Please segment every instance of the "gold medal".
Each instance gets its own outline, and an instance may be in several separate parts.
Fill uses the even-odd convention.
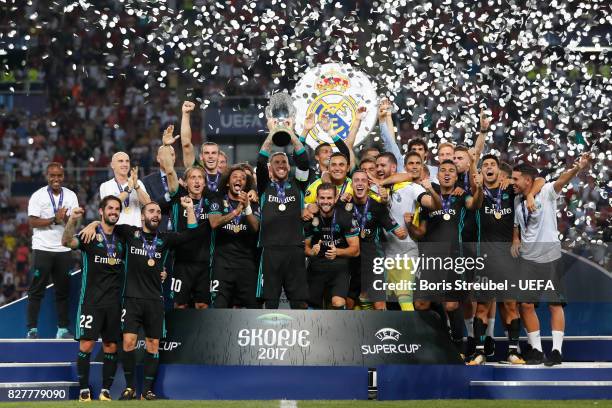
[[[130,213],[130,208],[131,207],[128,206],[124,207],[124,212],[127,213],[125,214]]]
[[[365,230],[361,230],[361,231],[360,235],[362,239],[366,238],[366,232]]]
[[[503,217],[502,216],[501,212],[496,212],[495,211],[494,216],[497,220],[499,220]]]
[[[235,233],[239,233],[240,231],[240,225],[234,224],[233,230]]]
[[[349,202],[350,203],[346,203],[345,208],[345,210],[351,212],[353,208],[353,204]]]
[[[286,205],[284,204],[280,204],[278,207],[279,211],[284,212],[286,209]]]
[[[155,260],[151,258],[147,261],[148,266],[152,267],[155,266]]]
[[[319,221],[318,217],[314,217],[312,221],[311,222],[312,226],[317,227],[319,225]]]
[[[112,266],[116,264],[117,262],[118,261],[114,258],[108,258],[108,264]]]
[[[443,216],[443,218],[446,222],[447,221],[451,219],[451,217],[449,213],[445,213]]]

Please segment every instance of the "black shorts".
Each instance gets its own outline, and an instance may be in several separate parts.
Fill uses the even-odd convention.
[[[378,274],[374,273],[374,259],[378,257],[383,258],[384,254],[377,252],[376,248],[366,245],[362,245],[359,257],[351,258],[349,266],[350,272],[350,283],[348,296],[356,300],[360,298],[361,293],[364,293],[367,301],[372,302],[386,301],[387,297],[386,290],[383,289],[382,283],[386,281],[384,273]],[[379,291],[375,289],[375,281],[380,281]]]
[[[314,264],[309,265],[308,272],[309,302],[309,306],[313,308],[322,308],[323,304],[324,296],[332,297],[335,296],[346,298],[348,294],[350,277],[348,269],[348,262],[343,262],[336,264],[315,262]]]
[[[77,314],[76,321],[75,340],[91,340],[96,341],[101,337],[103,342],[118,342],[121,338],[121,307],[119,303],[115,304],[102,306],[92,305],[81,305]]]
[[[519,274],[520,264],[518,259],[511,256],[510,249],[510,243],[481,243],[481,255],[483,262],[483,268],[476,269],[474,275],[474,282],[486,285],[485,289],[473,291],[475,300],[482,303],[490,302],[494,300],[503,301],[515,300],[519,295]]]
[[[521,289],[517,301],[524,303],[533,303],[546,302],[550,304],[555,304],[564,305],[566,301],[562,272],[560,267],[561,259],[545,263],[537,263],[529,260],[521,259],[520,264],[520,275],[523,287]]]
[[[230,308],[234,306],[249,308],[258,308],[258,304],[256,296],[257,284],[257,268],[254,262],[250,265],[244,265],[238,268],[235,267],[231,268],[224,265],[224,262],[215,260],[211,284],[211,293],[212,303],[215,308]]]
[[[180,305],[187,305],[191,303],[203,303],[210,304],[210,292],[211,288],[209,263],[175,263],[171,284],[171,288],[173,292],[174,302]]]
[[[162,300],[132,298],[126,297],[123,302],[122,319],[121,318],[123,333],[127,333],[138,334],[141,327],[142,327],[147,338],[157,339],[161,339],[165,337],[164,304]]]
[[[267,247],[262,250],[258,275],[256,296],[266,301],[276,301],[280,299],[282,288],[284,290],[288,300],[294,302],[306,302],[309,296],[306,272],[304,248],[297,246],[288,246],[286,247],[276,246],[274,247]]]

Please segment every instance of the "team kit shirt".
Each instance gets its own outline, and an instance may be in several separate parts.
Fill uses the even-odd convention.
[[[561,247],[558,235],[557,224],[557,201],[559,194],[554,189],[554,184],[549,182],[545,184],[539,194],[535,195],[535,200],[536,210],[530,214],[523,196],[516,196],[514,202],[514,209],[515,215],[514,224],[520,227],[521,233],[521,243],[520,254],[522,258],[537,263],[549,263],[561,258]]]
[[[316,203],[317,191],[318,186],[322,184],[323,182],[319,177],[316,181],[309,185],[306,191],[305,202],[307,204],[312,204]],[[351,179],[347,177],[342,184],[336,185],[337,195],[339,197],[346,193],[353,195],[352,183]]]
[[[480,219],[478,211],[464,210],[463,226],[461,232],[463,242],[478,242],[478,230],[480,227]],[[472,195],[471,188],[470,177],[469,170],[463,173],[459,173],[455,186],[461,188],[465,191],[464,195]]]
[[[63,186],[59,195],[54,195],[49,186],[38,189],[31,197],[28,204],[28,216],[32,216],[44,219],[48,219],[54,217],[59,208],[64,207],[68,209],[67,214],[69,215],[73,209],[79,206],[76,194]],[[32,243],[32,249],[37,250],[53,252],[69,252],[70,248],[65,247],[61,245],[62,236],[65,226],[53,224],[49,226],[40,228],[33,228]]]
[[[465,204],[468,197],[466,193],[461,196],[446,195],[442,195],[439,185],[432,185],[436,192],[440,195],[442,203],[442,209],[436,210],[430,210],[423,207],[420,215],[420,219],[426,222],[426,232],[422,241],[428,243],[447,243],[451,245],[426,245],[424,253],[435,253],[448,256],[452,254],[456,254],[459,248],[460,236],[460,224],[466,211]]]
[[[163,290],[161,276],[168,251],[191,240],[195,240],[203,232],[203,226],[192,228],[188,232],[180,233],[165,232],[153,233],[146,233],[140,228],[124,225],[115,227],[116,234],[125,241],[126,250],[124,262],[125,277],[124,278],[123,297],[157,300],[163,301]]]
[[[200,168],[205,169],[205,177],[207,188],[206,190],[213,193],[217,192],[220,186],[219,185],[221,178],[221,174],[222,173],[218,172],[214,174],[209,174],[206,170],[204,163],[197,157],[194,161],[193,166],[202,167]]]
[[[118,221],[116,225],[129,225],[137,227],[141,227],[141,207],[142,203],[139,201],[136,189],[132,189],[127,199],[123,201],[122,206],[123,208]],[[125,183],[121,184],[114,178],[101,184],[99,190],[101,199],[110,195],[118,197],[128,186],[127,180]],[[146,188],[142,182],[138,179],[138,184],[143,191],[146,192]]]
[[[417,205],[427,193],[425,189],[420,185],[412,182],[395,183],[390,190],[389,196],[390,214],[393,220],[400,225],[404,225],[404,213],[408,212],[416,214]],[[397,254],[408,254],[414,256],[418,256],[418,249],[417,245],[409,235],[404,239],[400,239],[393,234],[387,233],[386,235],[387,241],[385,245],[385,252],[387,256],[393,256]]]
[[[81,251],[82,269],[82,284],[79,304],[98,307],[121,304],[121,287],[123,275],[125,251],[125,245],[116,234],[106,235],[99,228],[95,237],[90,243],[85,243],[77,235],[78,247]]]
[[[228,223],[214,230],[212,240],[215,265],[234,268],[254,268],[257,255],[257,232],[253,231],[247,220],[245,215],[241,214]],[[226,215],[238,207],[239,202],[231,199],[227,195],[223,196],[217,195],[210,203],[211,210],[209,214],[213,214]],[[255,203],[251,203],[251,208],[255,217],[260,218],[259,206]]]
[[[281,182],[271,181],[268,175],[268,157],[266,152],[260,152],[257,165],[258,191],[260,195],[260,211],[261,219],[258,244],[260,247],[273,246],[304,246],[304,234],[301,216],[304,205],[304,193],[307,176],[307,169],[304,173],[297,168],[295,176]],[[305,156],[305,150],[296,155],[296,161]]]
[[[365,204],[351,203],[353,216],[356,221],[360,238],[360,251],[363,255],[367,251],[368,255],[374,250],[378,256],[383,256],[382,242],[385,238],[385,233],[392,234],[400,225],[391,217],[387,207],[368,197]]]
[[[176,248],[174,252],[174,258],[177,263],[204,263],[208,264],[210,260],[211,242],[211,230],[208,218],[214,194],[204,191],[200,200],[193,199],[194,210],[198,224],[203,226],[204,232],[200,239],[188,242]],[[171,198],[171,208],[170,215],[174,232],[183,232],[188,229],[187,216],[187,210],[181,206],[180,201],[182,197],[189,196],[188,192],[184,187],[179,186],[178,190]]]
[[[321,247],[318,255],[314,257],[310,257],[310,267],[319,270],[325,270],[332,266],[336,267],[341,266],[343,267],[348,266],[349,258],[340,257],[330,260],[325,257],[325,252],[332,246],[339,248],[348,248],[347,238],[358,236],[359,230],[357,223],[353,218],[351,213],[346,210],[342,204],[336,206],[330,216],[319,215],[313,218],[306,227],[305,232],[306,237],[311,239],[311,246],[315,245],[321,240]]]

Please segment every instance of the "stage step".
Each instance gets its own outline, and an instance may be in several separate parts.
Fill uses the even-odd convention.
[[[597,399],[612,399],[612,381],[470,381],[470,398],[475,399],[539,399],[552,400]]]
[[[70,362],[55,362],[51,363],[0,363],[0,383],[19,382],[43,382],[70,381],[76,378],[74,368],[74,364]]]
[[[79,348],[79,344],[76,340],[66,339],[0,339],[0,363],[5,363],[30,362],[34,363],[75,361]],[[96,356],[101,346],[101,342],[97,342],[92,355]]]
[[[79,386],[78,382],[66,381],[43,381],[39,382],[0,382],[0,402],[44,401],[75,400],[78,396],[79,390]]]
[[[492,380],[497,381],[572,381],[588,379],[590,381],[612,381],[612,363],[594,363],[572,362],[565,362],[563,364],[551,367],[547,367],[543,365],[535,365],[531,366],[527,365],[519,366],[501,365],[497,363],[487,363],[487,366],[493,367],[493,376]]]
[[[586,362],[602,361],[605,362],[612,362],[612,336],[565,336],[563,344],[563,357],[565,361]],[[495,337],[496,347],[496,353],[493,360],[498,361],[505,358],[508,348],[507,338]],[[549,353],[552,348],[552,340],[550,336],[544,336],[542,339],[542,346],[545,353]],[[521,347],[526,343],[526,338],[521,338]]]

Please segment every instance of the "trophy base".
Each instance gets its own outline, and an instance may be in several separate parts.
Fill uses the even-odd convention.
[[[291,139],[291,135],[288,131],[280,129],[274,133],[272,137],[272,140],[275,145],[281,147],[287,146],[290,143]]]

